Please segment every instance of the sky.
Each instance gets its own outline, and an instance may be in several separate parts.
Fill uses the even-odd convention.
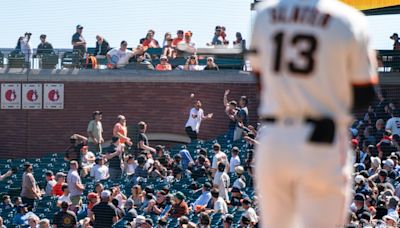
[[[66,1],[60,0],[20,0],[10,1],[6,0],[6,4],[2,4],[2,12],[0,16],[2,32],[0,39],[0,48],[14,48],[18,37],[28,31],[33,33],[32,38],[32,44],[35,48],[39,43],[39,36],[43,33],[47,35],[47,39],[56,48],[71,48],[71,38],[77,24],[84,26],[83,35],[88,43],[88,47],[94,47],[96,34],[103,35],[112,47],[118,47],[121,40],[126,40],[130,47],[136,46],[141,38],[142,39],[150,28],[156,31],[155,38],[162,43],[165,32],[171,32],[174,37],[178,29],[193,31],[193,40],[197,47],[205,47],[207,42],[211,41],[215,25],[224,25],[227,29],[227,38],[232,42],[235,38],[235,32],[241,32],[244,38],[248,40],[254,15],[250,10],[250,5],[253,0],[203,0],[199,1],[175,0],[151,0],[147,1],[127,0],[70,0]],[[373,47],[377,49],[391,49],[392,43],[389,37],[393,32],[399,32],[396,23],[400,20],[400,15],[390,15],[386,16],[374,16],[368,18],[373,36]]]

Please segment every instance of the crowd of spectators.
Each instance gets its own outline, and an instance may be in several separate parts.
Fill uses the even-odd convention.
[[[400,174],[400,170],[398,161],[400,157],[400,148],[399,144],[400,136],[400,114],[396,102],[387,99],[384,91],[378,93],[378,99],[376,103],[370,106],[364,116],[355,122],[351,127],[350,132],[352,136],[351,144],[355,158],[353,178],[354,183],[353,192],[354,197],[349,209],[349,223],[356,227],[398,227],[400,220],[399,221]]]
[[[196,45],[193,39],[193,32],[189,31],[177,30],[176,37],[172,37],[170,32],[165,33],[163,42],[159,43],[155,38],[155,31],[150,29],[144,38],[140,39],[136,47],[132,49],[128,48],[128,44],[125,40],[121,41],[119,48],[111,48],[109,43],[102,35],[96,35],[96,38],[94,51],[88,52],[88,41],[84,38],[82,25],[76,25],[76,31],[71,38],[72,50],[78,54],[81,62],[87,67],[92,64],[97,65],[98,61],[103,59],[107,59],[107,67],[111,69],[125,67],[130,63],[150,63],[151,67],[147,68],[161,71],[172,70],[167,60],[173,60],[177,58],[186,58],[188,61],[184,64],[177,67],[177,69],[192,70],[219,70],[212,57],[207,58],[207,65],[199,65],[197,59],[200,57],[196,55]],[[28,66],[34,55],[31,40],[32,33],[27,32],[18,39],[14,54],[21,53],[24,55],[26,63]],[[215,32],[211,42],[206,44],[207,46],[218,47],[228,47],[229,43],[226,33],[226,27],[217,25],[215,28]],[[37,48],[35,56],[39,58],[44,55],[54,54],[53,46],[46,40],[47,36],[43,33],[40,37],[40,43]],[[236,32],[236,38],[232,43],[234,48],[245,48],[245,41],[242,37],[240,32]],[[161,49],[160,54],[148,54],[147,49]],[[152,60],[160,60],[160,64],[151,65]]]
[[[220,224],[227,228],[236,225],[243,227],[257,227],[259,222],[257,202],[257,198],[246,194],[246,190],[253,186],[252,175],[249,168],[253,165],[251,160],[241,161],[239,154],[253,152],[243,151],[243,148],[253,149],[255,136],[248,127],[248,111],[245,105],[237,107],[226,120],[235,122],[235,132],[240,127],[245,133],[241,135],[247,139],[249,135],[253,134],[244,148],[232,147],[229,151],[222,151],[221,144],[213,143],[211,152],[204,148],[199,148],[193,153],[184,144],[178,153],[172,154],[162,145],[151,146],[147,136],[148,125],[142,121],[136,124],[138,133],[133,140],[128,133],[126,116],[121,115],[117,116],[111,135],[103,135],[110,130],[103,130],[102,119],[103,115],[102,111],[94,111],[87,127],[87,135],[73,134],[70,138],[70,146],[66,149],[65,160],[69,167],[68,173],[47,171],[45,175],[45,185],[39,186],[44,180],[36,180],[32,167],[39,164],[25,163],[20,196],[13,200],[7,195],[3,196],[3,201],[0,205],[0,210],[13,209],[17,211],[11,224],[29,227],[61,227],[110,227],[116,223],[120,227],[168,227],[172,220],[178,221],[180,227],[210,227],[213,216],[217,215],[221,216]],[[195,105],[190,111],[189,118],[185,126],[189,137],[196,142],[201,120],[212,119],[213,113],[205,115],[200,101],[195,99],[192,93],[191,98]],[[35,213],[37,205],[44,197],[51,197],[56,200],[59,211],[47,218],[41,218]],[[191,181],[190,187],[197,198],[184,191],[171,191],[170,184],[184,180]],[[239,220],[234,225],[234,216],[229,213],[238,209],[243,212]],[[128,180],[130,187],[130,192],[120,188],[123,179]],[[155,188],[148,184],[150,180],[165,183],[161,187]],[[84,183],[91,179],[95,184],[90,190]],[[1,177],[6,179],[14,173],[11,169]],[[247,105],[247,98],[242,96],[239,103]],[[112,186],[104,187],[103,183],[111,180]],[[157,224],[149,217],[157,217]],[[225,91],[224,102],[230,91]],[[112,138],[109,143],[105,143],[105,138]],[[228,142],[234,139],[229,135]],[[193,222],[194,215],[199,218]],[[220,105],[222,110],[228,107]]]

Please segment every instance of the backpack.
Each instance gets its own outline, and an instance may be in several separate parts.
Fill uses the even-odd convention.
[[[86,59],[85,64],[85,68],[90,69],[88,68],[95,69],[97,68],[97,61],[96,57],[92,56],[88,56]]]

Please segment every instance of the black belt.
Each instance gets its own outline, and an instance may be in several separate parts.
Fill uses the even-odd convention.
[[[323,143],[332,144],[334,140],[335,137],[336,127],[335,123],[333,119],[329,117],[324,117],[316,118],[306,117],[308,118],[304,118],[304,122],[312,124],[314,127],[314,129],[309,138],[310,143],[311,142],[318,143]],[[278,120],[278,118],[271,116],[267,116],[269,117],[264,117],[260,118],[260,121],[266,123],[276,123]],[[286,124],[289,125],[294,122],[289,120],[291,118],[287,118]]]

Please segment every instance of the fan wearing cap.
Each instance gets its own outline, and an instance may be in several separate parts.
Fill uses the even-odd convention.
[[[368,210],[368,209],[365,204],[365,196],[363,194],[359,193],[358,193],[356,194],[355,194],[353,203],[352,207],[354,211],[357,216],[362,214],[363,212],[367,212]]]
[[[68,210],[69,206],[67,202],[62,202],[61,205],[61,210],[55,213],[53,217],[53,224],[57,227],[73,228],[77,227],[77,219],[76,214],[72,211]]]
[[[178,218],[184,215],[188,215],[189,213],[189,208],[186,202],[185,201],[185,195],[181,192],[177,192],[174,197],[174,203],[170,212],[171,219],[172,218]]]
[[[57,172],[55,178],[57,182],[53,187],[52,190],[52,195],[55,196],[61,196],[63,194],[62,189],[63,184],[65,183],[65,179],[66,175],[64,173],[60,172]]]
[[[108,179],[110,177],[109,168],[109,167],[104,164],[104,158],[100,156],[97,156],[95,162],[97,163],[91,168],[90,172],[90,176],[94,178],[95,181],[99,181]]]
[[[227,156],[224,152],[221,151],[221,145],[217,143],[214,143],[213,146],[213,151],[214,155],[213,157],[211,169],[212,171],[212,177],[214,177],[214,176],[217,171],[218,167],[218,163],[222,162],[227,165],[226,170],[227,172],[229,169],[229,162]]]
[[[234,218],[232,214],[226,214],[223,216],[222,217],[223,228],[233,228],[233,220]]]
[[[206,206],[206,212],[209,213],[219,213],[226,214],[228,211],[228,207],[226,201],[219,195],[219,191],[217,188],[213,188],[211,191],[211,195],[212,197],[209,201]]]
[[[81,150],[81,162],[82,166],[81,175],[82,177],[86,177],[90,172],[90,170],[93,166],[95,163],[95,156],[92,151],[88,151],[88,146],[83,146]]]
[[[173,39],[172,43],[172,47],[176,47],[178,43],[182,41],[184,36],[184,31],[182,30],[178,30],[177,33],[177,37]]]
[[[184,33],[184,39],[178,43],[176,47],[178,51],[178,55],[182,57],[186,57],[196,52],[196,45],[193,41],[192,43],[192,32],[188,31]]]
[[[193,210],[193,211],[198,212],[202,211],[207,205],[212,197],[211,194],[210,190],[212,186],[211,183],[207,182],[203,185],[202,189],[202,193],[195,201],[191,206]]]
[[[229,161],[230,167],[229,172],[232,173],[236,172],[235,171],[235,168],[239,166],[240,166],[241,163],[240,158],[238,155],[240,151],[239,152],[239,148],[235,146],[231,150],[231,156],[230,163]]]
[[[393,110],[391,116],[390,120],[389,118],[388,120],[385,127],[387,131],[388,129],[392,134],[393,135],[400,135],[400,111],[398,110]],[[400,49],[400,43],[399,45],[399,51]]]
[[[119,139],[120,144],[125,144],[131,147],[132,143],[131,139],[127,136],[128,134],[128,130],[126,125],[127,125],[125,116],[121,115],[118,115],[117,120],[113,128],[113,135],[114,137],[118,137]]]
[[[248,198],[244,198],[242,202],[243,208],[245,210],[243,214],[243,216],[248,218],[250,220],[251,226],[255,226],[258,222],[258,214],[257,216],[256,212],[252,206],[252,201]]]
[[[30,67],[30,63],[31,59],[33,53],[32,48],[30,41],[30,40],[32,33],[28,32],[27,31],[24,35],[24,36],[20,41],[21,52],[23,53],[25,57],[25,61],[26,67]]]
[[[50,43],[46,41],[46,37],[48,37],[44,34],[41,34],[40,37],[40,44],[38,45],[36,54],[39,55],[49,54],[54,53],[54,51],[53,47]]]
[[[398,35],[397,33],[393,33],[392,37],[391,35],[390,38],[390,39],[394,41],[393,48],[393,50],[400,50],[400,43],[399,39],[400,40]]]
[[[103,132],[102,121],[101,123],[102,117],[102,112],[100,111],[94,111],[92,114],[92,119],[89,123],[87,128],[88,138],[88,142],[89,150],[95,153],[101,153],[102,149],[100,144],[104,143]]]
[[[83,36],[82,37],[83,26],[79,25],[77,25],[76,28],[76,33],[73,34],[71,43],[73,47],[73,50],[78,50],[80,54],[82,58],[86,52],[86,42]]]
[[[236,166],[235,169],[234,168],[237,177],[235,181],[233,183],[232,187],[236,187],[240,189],[244,189],[246,186],[246,179],[244,175],[243,176],[244,171],[244,167],[242,166]]]
[[[111,192],[107,190],[106,190],[101,193],[101,202],[93,206],[92,210],[90,211],[88,215],[92,222],[94,222],[94,228],[103,228],[112,227],[112,225],[118,221],[117,211],[116,210],[115,206],[110,203],[111,201]]]
[[[57,181],[56,181],[52,171],[48,170],[50,171],[46,171],[45,176],[46,180],[47,184],[46,182],[45,192],[44,196],[51,196],[53,187],[56,185]]]
[[[220,195],[223,199],[228,201],[229,199],[228,193],[228,189],[230,185],[230,179],[229,175],[225,172],[226,166],[227,165],[223,162],[219,162],[218,165],[217,171],[215,174],[213,181],[213,186],[219,189],[219,197]]]
[[[171,64],[168,63],[168,59],[167,56],[163,55],[160,58],[160,63],[156,65],[156,68],[155,69],[159,71],[168,71],[172,70],[172,68]]]

